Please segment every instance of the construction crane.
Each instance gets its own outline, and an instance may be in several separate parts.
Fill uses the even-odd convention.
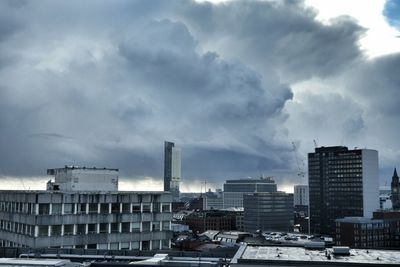
[[[318,147],[317,144],[317,143],[315,139],[313,141],[315,149],[316,148]]]
[[[299,159],[298,155],[297,154],[297,148],[294,142],[292,142],[293,150],[293,151],[295,155],[296,162],[298,170],[297,176],[298,175],[300,177],[304,178],[305,176],[304,166],[305,167],[304,161]],[[301,165],[300,162],[300,160],[301,161]]]

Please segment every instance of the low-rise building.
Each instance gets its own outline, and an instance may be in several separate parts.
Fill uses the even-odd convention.
[[[347,246],[357,248],[380,248],[388,246],[389,233],[389,229],[388,224],[383,221],[384,220],[366,218],[362,217],[345,217],[347,218],[337,219],[336,222],[336,245],[343,246]]]
[[[15,247],[45,248],[49,247],[57,248],[125,249],[146,250],[169,248],[172,236],[171,227],[172,214],[171,209],[172,197],[170,193],[162,192],[143,192],[117,191],[118,170],[112,169],[67,167],[48,171],[49,174],[55,175],[55,181],[48,183],[48,190],[38,191],[20,191],[4,190],[0,191],[0,246]],[[93,182],[90,187],[86,179]],[[97,177],[99,178],[99,182],[95,183]]]
[[[189,226],[189,229],[196,233],[200,233],[204,232],[208,230],[212,230],[225,231],[236,230],[236,212],[232,211],[214,210],[207,211],[199,211],[193,212],[182,218],[183,223]]]
[[[392,210],[381,210],[373,212],[373,218],[355,217],[348,217],[336,220],[336,244],[348,246],[356,248],[396,248],[400,247],[400,211]]]
[[[242,245],[238,250],[230,262],[230,266],[240,267],[263,266],[290,266],[294,267],[311,266],[346,266],[350,267],[369,266],[400,266],[400,253],[394,250],[354,249],[349,249],[345,247],[338,247],[318,249],[307,249],[303,247],[267,246],[250,246]]]
[[[375,211],[373,214],[373,218],[382,220],[386,223],[384,224],[389,227],[389,234],[388,247],[396,248],[400,248],[400,210],[378,210],[380,211]]]

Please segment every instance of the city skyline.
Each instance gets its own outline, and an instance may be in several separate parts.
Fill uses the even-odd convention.
[[[163,187],[163,142],[170,139],[182,149],[181,191],[199,191],[206,180],[210,188],[221,187],[225,180],[259,176],[264,174],[273,176],[279,186],[289,188],[295,184],[303,184],[308,180],[299,178],[295,157],[306,162],[307,154],[314,149],[314,139],[318,146],[341,145],[379,150],[380,185],[389,185],[394,167],[400,167],[400,145],[397,140],[400,100],[397,70],[400,62],[400,23],[398,16],[399,6],[396,1],[375,1],[367,6],[358,0],[322,4],[321,1],[216,1],[212,4],[202,1],[178,1],[103,1],[99,2],[3,1],[0,5],[0,188],[17,189],[30,188],[46,178],[45,170],[50,167],[69,165],[110,167],[121,169],[121,183],[133,188]],[[292,141],[297,145],[297,155],[293,152]]]

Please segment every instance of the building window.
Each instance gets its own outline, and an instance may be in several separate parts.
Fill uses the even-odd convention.
[[[134,250],[139,250],[140,248],[140,241],[134,241],[132,242],[131,243],[131,249]]]
[[[150,241],[142,241],[142,250],[147,251],[145,250],[150,250]]]
[[[95,244],[88,244],[87,247],[87,249],[96,249],[97,245]]]
[[[160,203],[153,203],[153,212],[158,213],[160,212]]]
[[[150,222],[142,222],[142,231],[145,232],[149,232],[150,230]]]
[[[111,233],[118,233],[119,231],[119,223],[111,223]]]
[[[130,203],[123,203],[122,206],[122,213],[126,213],[124,214],[130,213],[130,205],[131,207]]]
[[[97,233],[97,229],[96,228],[97,224],[88,224],[88,233],[90,234]]]
[[[160,248],[160,240],[152,240],[152,250],[159,250]]]
[[[38,227],[38,235],[39,237],[48,236],[48,226],[46,225],[41,225],[39,226]]]
[[[170,222],[168,221],[163,221],[162,224],[162,230],[166,231],[170,229]]]
[[[110,250],[118,250],[119,248],[119,243],[115,242],[116,243],[110,243]]]
[[[162,249],[169,249],[170,248],[169,245],[169,240],[167,239],[168,240],[164,240],[166,239],[162,240]]]
[[[74,214],[75,208],[75,204],[67,203],[69,204],[64,204],[64,214]]]
[[[101,203],[100,206],[100,213],[103,214],[108,214],[109,212],[109,204],[107,203]]]
[[[124,233],[129,233],[130,231],[130,223],[128,222],[124,222],[126,223],[121,223],[121,232]]]
[[[61,214],[62,212],[62,204],[52,204],[52,214]]]
[[[143,204],[143,213],[151,212],[151,204]]]
[[[132,213],[140,213],[141,211],[140,204],[133,204],[132,207]]]
[[[61,225],[52,225],[51,228],[51,236],[61,236]]]
[[[94,213],[98,213],[98,204],[96,203],[90,203],[89,206],[89,213],[96,214]]]
[[[50,210],[49,204],[39,204],[39,215],[48,215],[49,213],[49,208]]]
[[[112,203],[111,206],[111,213],[115,214],[120,213],[120,204],[118,203]]]
[[[77,235],[82,235],[86,234],[86,224],[78,224],[77,227]]]
[[[170,212],[170,204],[162,204],[162,212]]]
[[[108,224],[106,223],[100,223],[100,230],[99,228],[100,232],[101,233],[108,233]]]
[[[97,247],[99,250],[107,250],[108,248],[108,244],[107,243],[103,244],[105,243],[101,244],[98,244]]]
[[[140,232],[140,222],[133,222],[132,225],[131,229],[132,227],[132,232]]]
[[[73,235],[73,231],[74,225],[72,224],[68,224],[70,225],[64,225],[64,235]]]
[[[129,248],[129,242],[121,242],[120,245],[120,249],[123,250],[128,250]]]
[[[85,214],[86,212],[86,203],[80,203],[79,205],[78,203],[78,208],[77,213],[81,214]]]
[[[160,231],[160,222],[152,222],[152,231]]]

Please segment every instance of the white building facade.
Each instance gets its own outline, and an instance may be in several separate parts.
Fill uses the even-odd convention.
[[[111,188],[115,190],[114,180],[118,178],[118,171],[114,169],[107,169],[67,167],[49,170],[48,174],[55,175],[55,182],[48,182],[48,190],[38,191],[22,191],[0,190],[0,246],[13,247],[48,248],[76,248],[122,250],[154,250],[170,248],[172,234],[171,230],[172,212],[172,195],[167,192],[138,192],[110,190],[98,190]],[[99,183],[96,183],[95,173],[99,173]],[[92,183],[87,183],[86,177]],[[76,189],[87,189],[82,191]],[[91,189],[87,186],[91,184]]]
[[[309,194],[308,185],[295,185],[294,188],[294,206],[300,205],[303,206],[308,206],[309,204]]]

